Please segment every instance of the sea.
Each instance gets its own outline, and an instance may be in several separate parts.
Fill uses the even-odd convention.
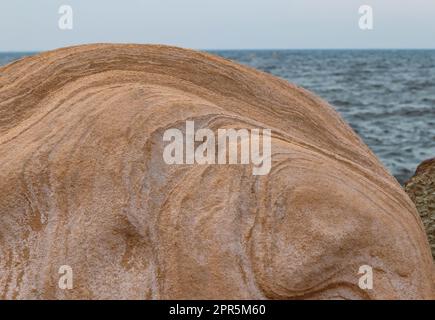
[[[435,50],[219,50],[209,52],[272,74],[308,89],[330,103],[362,138],[395,177],[402,184],[412,176],[419,163],[426,159],[435,157]],[[31,52],[0,53],[0,66],[22,57],[35,54]]]

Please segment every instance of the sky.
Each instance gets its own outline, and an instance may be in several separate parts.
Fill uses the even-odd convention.
[[[123,43],[159,43],[197,49],[292,49],[333,48],[435,48],[435,0],[122,0],[0,0],[0,51],[40,51],[79,44],[100,42]],[[373,30],[361,30],[358,23],[361,16],[358,11],[360,5],[370,5],[373,9]],[[57,24],[62,15],[58,12],[61,5],[70,5],[73,11],[73,30],[61,30]]]

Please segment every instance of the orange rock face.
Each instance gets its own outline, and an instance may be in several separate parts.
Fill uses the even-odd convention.
[[[104,299],[108,298],[135,299],[236,299],[415,298],[430,299],[434,298],[433,261],[422,223],[412,202],[369,149],[330,106],[310,93],[273,76],[203,53],[163,46],[101,44],[62,49],[23,59],[0,69],[0,299]],[[169,128],[184,128],[186,120],[194,120],[197,128],[270,128],[272,132],[272,166],[269,175],[254,176],[250,165],[168,165],[163,160],[163,133]],[[373,289],[360,289],[358,270],[363,264],[373,268]],[[73,272],[73,289],[61,289],[59,268],[64,265],[70,266]]]
[[[405,185],[405,190],[414,202],[420,215],[426,230],[431,248],[433,257],[435,258],[435,158],[429,159],[421,163],[418,167],[415,174]]]

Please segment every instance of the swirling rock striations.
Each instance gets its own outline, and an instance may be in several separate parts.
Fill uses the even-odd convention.
[[[433,257],[435,258],[435,158],[422,162],[417,169],[415,174],[405,185],[405,190],[414,202],[420,215],[426,230],[431,248]]]
[[[0,299],[128,299],[178,299],[233,298],[237,299],[410,298],[434,298],[433,263],[424,229],[414,205],[369,149],[329,105],[310,93],[275,77],[208,54],[166,46],[96,44],[62,49],[19,60],[0,69]],[[268,128],[272,130],[272,168],[268,175],[252,175],[251,165],[168,165],[163,160],[163,133],[170,128],[184,129],[186,120],[194,120],[196,128]],[[373,290],[364,290],[358,286],[360,265],[373,267]],[[73,289],[59,289],[59,267],[63,265],[71,266],[73,273]]]

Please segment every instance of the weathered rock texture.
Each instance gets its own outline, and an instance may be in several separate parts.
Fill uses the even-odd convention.
[[[39,298],[131,298],[135,299],[224,298],[282,299],[293,298],[433,298],[433,262],[423,226],[413,203],[362,141],[326,103],[304,90],[272,76],[207,54],[165,46],[119,45],[102,44],[67,48],[24,59],[1,68],[0,93],[0,297],[6,299]],[[249,165],[166,165],[163,160],[163,131],[169,128],[184,128],[186,120],[195,120],[196,128],[272,128],[273,167],[268,176],[254,176]],[[371,265],[374,271],[374,290],[363,290],[358,287],[360,265]],[[65,291],[58,288],[60,265],[70,265],[74,272],[74,289]]]
[[[427,160],[420,164],[416,171],[415,175],[405,184],[405,190],[414,202],[420,215],[427,232],[434,259],[435,259],[435,158],[433,159]]]

